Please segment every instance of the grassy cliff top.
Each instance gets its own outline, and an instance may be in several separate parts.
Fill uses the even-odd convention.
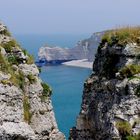
[[[112,46],[116,44],[120,46],[124,46],[129,43],[136,43],[139,47],[140,45],[140,27],[122,27],[124,28],[113,29],[115,30],[106,31],[102,38],[102,40],[100,46],[104,46],[106,42],[107,43],[108,43],[109,46]]]

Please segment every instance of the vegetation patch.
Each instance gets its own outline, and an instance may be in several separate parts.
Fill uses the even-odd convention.
[[[121,76],[125,78],[125,77],[130,78],[134,75],[140,73],[140,65],[139,65],[131,64],[133,65],[128,65],[122,68],[120,71]]]
[[[14,55],[9,55],[7,58],[9,63],[18,65],[19,64],[16,56]]]
[[[104,46],[107,42],[108,46],[112,47],[113,45],[117,45],[121,47],[122,47],[129,43],[137,43],[137,45],[140,45],[140,27],[126,27],[122,28],[119,28],[114,30],[106,31],[102,38],[102,42],[101,40],[100,46],[101,48],[104,47]]]
[[[33,74],[29,74],[28,76],[27,74],[27,77],[30,83],[32,84],[36,82],[36,78]]]
[[[26,123],[27,121],[28,125],[31,121],[32,113],[30,111],[30,105],[28,97],[24,95],[23,103],[24,115],[24,119]]]
[[[29,55],[28,53],[27,64],[33,64],[34,62],[34,56],[33,55]]]
[[[10,67],[8,61],[4,58],[2,54],[0,52],[0,70],[6,73],[9,71]]]
[[[27,60],[27,64],[33,64],[34,62],[34,56],[29,54],[26,49],[22,49],[23,52],[25,56],[28,56]]]
[[[120,134],[123,138],[127,136],[130,136],[132,131],[132,127],[131,126],[128,122],[124,121],[118,121],[116,124],[116,128],[117,128]]]
[[[3,80],[0,82],[4,85],[10,84],[10,81],[8,80]]]
[[[124,139],[127,140],[140,140],[140,132],[138,135],[132,136],[128,136]]]
[[[15,40],[11,40],[11,41],[1,44],[1,45],[5,50],[7,53],[11,53],[13,49],[13,48],[18,46],[19,48],[19,46]]]
[[[50,86],[45,83],[42,83],[43,91],[43,92],[41,96],[40,95],[41,101],[45,101],[47,98],[48,100],[48,96],[49,98],[52,94],[52,89],[49,87]]]

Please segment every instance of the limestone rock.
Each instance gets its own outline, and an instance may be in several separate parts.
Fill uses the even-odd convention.
[[[140,71],[137,70],[140,68],[140,61],[139,57],[140,51],[139,52],[140,46],[136,44],[129,44],[121,46],[116,43],[111,46],[108,42],[103,45],[99,47],[95,59],[93,67],[93,73],[90,77],[85,83],[80,114],[77,118],[77,122],[76,127],[73,127],[70,131],[70,139],[73,140],[120,140],[126,138],[127,135],[131,135],[134,136],[140,133],[140,94]],[[137,68],[133,75],[131,70]],[[129,73],[130,69],[130,75],[124,76],[124,75]],[[126,132],[126,129],[129,130],[129,132]]]

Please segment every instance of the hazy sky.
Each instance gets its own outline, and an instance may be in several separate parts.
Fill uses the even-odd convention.
[[[13,33],[20,34],[28,33],[33,34],[31,33],[48,34],[67,34],[65,33],[78,34],[91,33],[108,29],[115,27],[127,25],[140,25],[140,0],[0,0],[0,18],[10,29]]]

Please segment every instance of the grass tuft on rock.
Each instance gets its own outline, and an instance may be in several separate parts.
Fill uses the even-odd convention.
[[[133,65],[128,65],[124,67],[121,69],[120,69],[119,73],[120,71],[121,76],[125,78],[125,77],[129,78],[135,75],[136,74],[140,73],[140,65],[139,65],[131,64]]]
[[[32,113],[31,115],[30,109],[30,105],[28,97],[24,95],[23,103],[24,115],[24,119],[26,123],[27,121],[28,125],[31,121]]]
[[[131,135],[132,131],[132,127],[131,126],[128,122],[124,121],[120,121],[116,122],[116,127],[118,130],[121,136],[124,137]]]
[[[48,100],[48,96],[49,98],[52,94],[52,90],[49,85],[45,84],[47,83],[42,83],[43,91],[42,95],[40,97],[42,102],[46,100],[47,98]]]

